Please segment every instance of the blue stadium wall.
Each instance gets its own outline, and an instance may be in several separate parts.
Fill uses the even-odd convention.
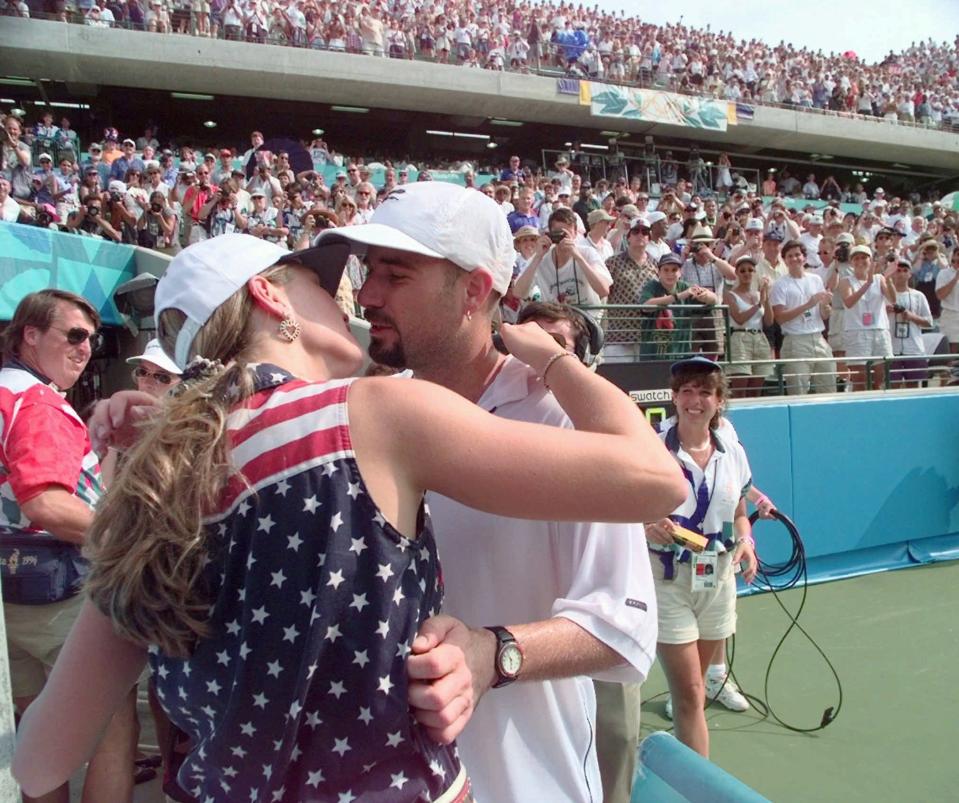
[[[811,581],[822,581],[959,557],[959,395],[953,389],[882,397],[785,402],[772,405],[734,404],[729,415],[749,456],[754,481],[798,527],[805,546]],[[763,559],[784,560],[789,546],[787,531],[777,522],[759,522],[756,527],[757,544]]]

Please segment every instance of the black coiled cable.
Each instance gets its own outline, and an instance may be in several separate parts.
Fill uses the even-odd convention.
[[[787,730],[803,733],[811,733],[824,729],[838,717],[844,699],[841,681],[833,665],[821,648],[798,621],[805,605],[808,589],[807,563],[803,543],[797,528],[790,518],[776,509],[770,513],[785,527],[790,536],[792,545],[789,557],[782,564],[764,561],[757,556],[758,566],[757,575],[791,622],[773,651],[766,669],[764,684],[765,701],[749,694],[745,695],[762,714],[762,718],[770,716]],[[811,727],[801,727],[789,724],[778,715],[769,701],[769,682],[774,662],[787,638],[794,629],[798,630],[821,656],[835,679],[838,692],[838,700],[835,706],[830,706],[825,709],[818,725]],[[794,614],[788,610],[779,597],[779,592],[791,589],[798,585],[802,588],[799,606]],[[735,652],[735,635],[727,641],[727,663],[730,675],[736,679],[732,669]],[[750,524],[754,525],[759,517],[758,511],[750,515]]]

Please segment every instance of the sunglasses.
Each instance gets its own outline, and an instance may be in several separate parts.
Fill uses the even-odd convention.
[[[76,327],[68,329],[64,329],[60,327],[52,326],[50,327],[64,334],[68,343],[75,346],[83,343],[89,340],[92,349],[96,350],[100,345],[102,341],[102,336],[96,331],[89,331],[82,327]]]
[[[160,384],[167,385],[171,384],[174,378],[169,372],[152,372],[142,367],[136,367],[132,373],[133,377],[137,380],[151,378]]]

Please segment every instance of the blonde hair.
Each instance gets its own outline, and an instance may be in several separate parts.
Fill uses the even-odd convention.
[[[86,544],[92,566],[85,589],[92,602],[111,619],[118,634],[141,646],[156,644],[167,655],[187,657],[198,639],[206,636],[211,592],[205,582],[204,572],[209,552],[203,518],[214,512],[225,483],[238,472],[230,462],[226,424],[231,407],[254,393],[253,382],[246,356],[254,334],[250,322],[254,303],[244,287],[224,302],[197,333],[190,352],[228,365],[206,380],[185,383],[185,391],[166,401],[158,416],[145,427],[136,445],[128,452],[111,487],[97,509]],[[158,322],[158,335],[165,350],[170,354],[185,317],[179,310],[166,310]],[[260,274],[274,284],[284,284],[291,276],[288,266],[274,266]]]

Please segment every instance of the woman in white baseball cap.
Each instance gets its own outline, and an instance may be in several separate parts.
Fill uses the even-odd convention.
[[[158,339],[153,338],[147,343],[142,354],[128,358],[126,362],[134,366],[132,373],[138,390],[156,397],[161,397],[172,387],[180,383],[181,370],[166,354],[163,350]]]
[[[93,565],[86,589],[90,597],[42,695],[22,722],[13,770],[27,795],[41,795],[60,784],[83,762],[107,718],[150,661],[162,707],[192,745],[172,773],[193,798],[213,801],[268,800],[466,801],[470,785],[452,742],[472,714],[473,688],[463,655],[491,644],[488,633],[451,620],[442,635],[416,636],[423,622],[440,611],[443,585],[424,496],[426,488],[494,514],[544,519],[630,521],[670,511],[683,497],[682,477],[641,414],[623,393],[585,368],[535,323],[502,329],[510,353],[529,364],[566,406],[588,405],[596,433],[520,423],[495,417],[435,383],[389,378],[345,379],[360,367],[362,353],[333,297],[351,244],[333,241],[295,253],[247,235],[229,234],[190,246],[175,257],[158,283],[155,304],[159,341],[183,372],[183,381],[128,452],[124,467],[99,508],[88,538]],[[450,673],[440,681],[463,688],[446,708],[410,712],[410,654],[430,654]],[[514,649],[496,666],[517,673],[523,656]],[[450,297],[469,316],[469,297]],[[69,705],[71,729],[62,728],[62,713]]]

